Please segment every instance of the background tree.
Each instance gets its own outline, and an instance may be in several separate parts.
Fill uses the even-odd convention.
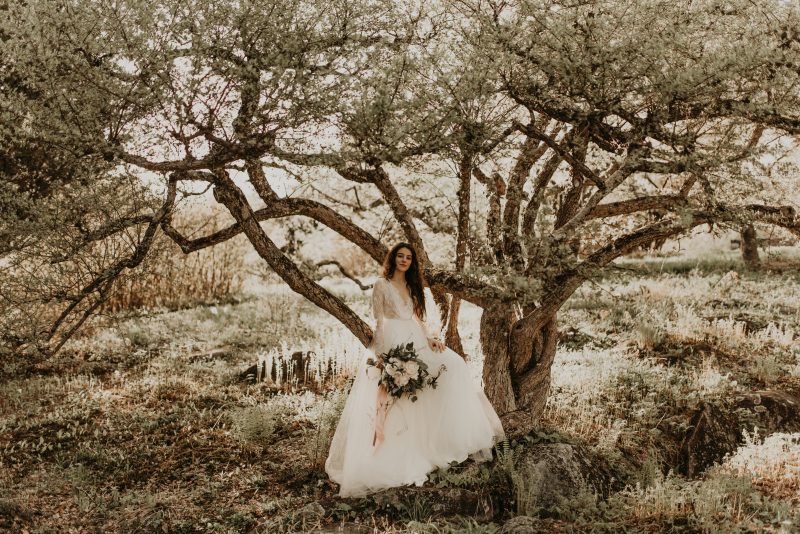
[[[140,116],[139,112],[96,90],[95,84],[107,84],[111,93],[120,88],[109,65],[112,56],[90,49],[96,45],[85,38],[92,33],[92,20],[81,20],[71,4],[49,5],[36,2],[5,3],[0,36],[0,117],[0,175],[3,184],[0,201],[0,353],[23,348],[57,350],[98,309],[109,294],[114,280],[126,270],[140,265],[157,232],[157,224],[151,222],[160,202],[139,178],[113,162],[110,153],[97,150],[98,143],[116,135],[121,125]],[[84,65],[91,65],[93,78],[87,78]]]
[[[742,166],[764,152],[764,132],[798,133],[797,41],[786,21],[797,20],[797,12],[773,2],[692,3],[687,6],[645,1],[631,3],[528,1],[524,2],[457,2],[456,7],[474,22],[473,45],[494,66],[500,90],[530,115],[515,124],[522,144],[498,191],[506,191],[501,223],[490,232],[502,235],[502,246],[497,255],[497,270],[540,283],[541,292],[512,302],[497,301],[484,311],[482,326],[486,388],[497,408],[504,414],[521,409],[524,416],[540,413],[545,403],[556,342],[556,312],[577,287],[617,257],[655,240],[676,236],[702,224],[766,221],[799,232],[793,208],[757,204],[750,190],[762,187],[758,176]]]
[[[579,3],[548,0],[505,2],[451,1],[422,12],[390,2],[369,0],[208,2],[204,1],[107,4],[64,0],[11,6],[13,24],[3,27],[5,66],[40,93],[23,92],[7,85],[4,135],[69,147],[71,169],[96,161],[105,180],[121,187],[130,173],[150,177],[163,185],[161,202],[134,203],[136,184],[121,198],[138,209],[95,219],[81,238],[95,244],[131,230],[141,236],[128,257],[92,277],[61,312],[69,315],[123,271],[139,264],[156,232],[163,232],[187,253],[220,243],[242,232],[269,267],[294,290],[334,316],[366,345],[373,332],[355,312],[304,272],[292,251],[280,249],[262,221],[307,218],[344,238],[379,263],[388,249],[380,237],[399,235],[415,245],[447,325],[448,344],[459,350],[456,319],[460,299],[482,307],[481,333],[486,391],[508,425],[524,428],[534,423],[546,403],[558,331],[557,312],[576,289],[620,256],[649,243],[683,234],[700,225],[766,223],[800,233],[793,207],[756,194],[762,176],[753,171],[774,138],[800,132],[797,82],[800,71],[797,8],[774,0],[674,4],[657,0]],[[233,218],[230,226],[199,238],[188,238],[173,226],[172,218],[186,194],[208,186]],[[302,186],[295,195],[278,195],[272,176],[293,176]],[[421,206],[419,189],[432,185],[436,193]],[[359,200],[345,207],[341,192],[350,190]],[[42,346],[51,351],[61,346],[46,335]],[[438,217],[455,232],[435,232]],[[453,206],[430,217],[433,204]],[[451,252],[434,262],[433,249]],[[87,184],[103,183],[86,173]]]

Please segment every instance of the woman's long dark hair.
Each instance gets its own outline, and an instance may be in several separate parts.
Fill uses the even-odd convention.
[[[405,248],[411,251],[412,260],[409,268],[405,274],[405,280],[409,287],[413,305],[414,311],[420,319],[425,319],[425,313],[424,278],[420,269],[416,251],[409,243],[401,242],[393,246],[386,256],[383,265],[383,277],[390,281],[396,270],[396,257],[397,253],[401,248]]]

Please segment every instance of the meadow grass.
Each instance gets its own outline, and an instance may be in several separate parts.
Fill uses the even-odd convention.
[[[0,528],[60,531],[68,529],[110,532],[221,532],[300,531],[315,525],[358,524],[372,532],[499,532],[500,522],[480,522],[468,517],[433,517],[429,503],[421,501],[387,511],[376,506],[374,499],[338,500],[323,464],[354,368],[363,354],[360,344],[330,317],[284,288],[261,288],[258,294],[244,295],[237,301],[177,310],[159,309],[120,314],[70,341],[62,354],[36,376],[9,379],[0,385]],[[790,531],[798,525],[798,434],[744,435],[744,446],[696,480],[687,480],[668,469],[672,451],[664,433],[680,430],[680,419],[665,422],[672,413],[686,413],[702,401],[715,402],[756,389],[780,388],[799,379],[800,281],[790,269],[762,277],[731,269],[726,260],[708,263],[716,267],[653,271],[646,261],[623,277],[612,275],[581,287],[558,318],[564,333],[553,368],[551,392],[541,427],[588,445],[594,454],[628,470],[626,487],[605,500],[581,493],[545,518],[547,529],[715,532],[714,526],[732,531]],[[481,468],[467,466],[433,475],[431,486],[494,491],[500,481],[510,482],[516,505],[506,513],[542,515],[535,502],[525,501],[532,484],[502,462]],[[240,376],[252,364],[289,358],[295,351],[307,355],[315,380],[301,385],[290,368],[279,380],[254,383]],[[479,310],[465,303],[460,325],[474,378],[480,379],[482,357],[477,343]],[[367,295],[349,287],[340,294],[365,319],[370,309]],[[313,503],[325,503],[322,515],[316,514]]]

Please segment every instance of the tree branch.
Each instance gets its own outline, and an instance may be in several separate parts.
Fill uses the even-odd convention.
[[[562,160],[561,156],[555,152],[547,161],[538,174],[534,183],[532,195],[525,209],[523,216],[523,222],[522,231],[529,256],[531,253],[531,245],[534,239],[534,226],[546,189]]]
[[[604,188],[599,189],[592,194],[583,207],[568,221],[552,233],[552,238],[557,240],[561,239],[576,229],[594,209],[604,197],[605,197],[629,177],[633,172],[631,164],[629,162],[636,159],[636,153],[639,149],[631,148],[623,163],[606,179]]]
[[[47,341],[52,340],[61,326],[80,303],[91,294],[98,290],[104,295],[108,287],[124,269],[132,269],[138,266],[144,259],[152,244],[159,225],[164,218],[168,216],[174,205],[176,190],[175,182],[171,180],[168,185],[167,194],[164,204],[153,216],[141,240],[135,248],[131,256],[117,262],[103,271],[91,282],[85,286],[75,295],[70,297],[72,301],[62,312],[52,325],[48,334]],[[75,326],[63,334],[51,354],[60,349],[69,337],[76,331]],[[86,319],[102,301],[102,298],[87,310],[79,321],[79,325],[83,323]]]
[[[501,289],[490,285],[466,274],[431,267],[425,270],[424,274],[425,278],[432,290],[437,288],[476,305],[484,308],[495,302],[513,302],[513,295],[508,295]]]
[[[587,220],[624,215],[651,210],[673,210],[674,208],[687,205],[687,200],[684,196],[678,195],[656,195],[602,204],[598,204],[586,217]]]
[[[540,131],[532,124],[524,125],[520,123],[518,126],[521,132],[525,133],[529,136],[540,140],[557,153],[571,166],[584,177],[592,182],[600,189],[604,189],[606,185],[602,179],[592,170],[581,161],[573,156],[569,151],[565,149],[551,137]]]
[[[319,307],[334,316],[358,338],[364,346],[368,346],[373,336],[371,328],[342,301],[309,278],[288,258],[280,250],[262,229],[244,194],[222,170],[215,173],[216,179],[214,190],[215,199],[227,207],[259,254],[293,291],[302,295]]]
[[[316,266],[321,267],[329,265],[333,265],[337,267],[341,274],[355,283],[356,283],[361,290],[364,291],[371,288],[373,284],[365,284],[362,282],[345,268],[341,263],[335,260],[325,260],[317,263]]]
[[[495,172],[490,179],[476,164],[473,169],[473,174],[487,189],[489,200],[489,204],[487,216],[487,238],[488,244],[493,252],[493,257],[490,262],[502,261],[504,255],[502,243],[500,238],[501,226],[500,228],[501,216],[501,199],[506,194],[507,186],[499,173]]]
[[[313,200],[289,197],[280,199],[254,212],[254,218],[260,222],[272,219],[294,216],[304,216],[314,219],[328,227],[361,248],[377,262],[382,263],[388,250],[382,243],[367,232],[327,206]],[[194,239],[188,239],[175,229],[169,220],[162,222],[162,228],[165,234],[173,240],[181,249],[186,254],[218,244],[234,237],[243,231],[241,224],[237,222],[209,235]]]
[[[374,183],[386,200],[393,213],[395,218],[400,225],[409,243],[416,249],[420,262],[422,268],[425,269],[430,263],[425,247],[407,207],[389,178],[388,174],[382,168],[378,168],[375,176]]]
[[[154,219],[156,215],[139,215],[115,220],[107,224],[102,227],[88,232],[84,231],[80,241],[71,247],[70,251],[52,259],[49,263],[54,264],[66,261],[87,244],[101,240],[132,227],[147,223],[151,223]]]
[[[796,216],[794,208],[787,206],[778,207],[752,204],[744,206],[717,205],[713,210],[686,210],[681,213],[681,217],[657,222],[620,237],[593,252],[583,261],[556,277],[556,283],[552,284],[552,289],[543,298],[535,310],[516,324],[512,335],[532,335],[542,327],[584,281],[615,259],[655,240],[667,238],[683,233],[697,226],[713,222],[734,222],[739,224],[745,221],[753,221],[780,226],[800,237],[800,221]]]
[[[544,152],[540,147],[539,143],[534,137],[528,136],[525,140],[509,177],[505,205],[502,216],[503,244],[504,255],[516,264],[520,266],[523,262],[519,231],[520,219],[520,208],[524,193],[523,188],[532,167],[538,159]],[[542,144],[546,149],[546,145]]]

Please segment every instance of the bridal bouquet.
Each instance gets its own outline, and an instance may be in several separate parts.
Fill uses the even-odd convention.
[[[371,358],[367,359],[367,364],[381,370],[379,384],[383,384],[390,395],[398,398],[407,393],[412,402],[417,400],[417,392],[427,386],[436,388],[438,378],[447,367],[441,365],[437,374],[433,377],[428,370],[428,365],[420,359],[414,348],[413,343],[408,343],[404,345],[398,345],[390,349],[387,353],[381,354],[378,362]]]

